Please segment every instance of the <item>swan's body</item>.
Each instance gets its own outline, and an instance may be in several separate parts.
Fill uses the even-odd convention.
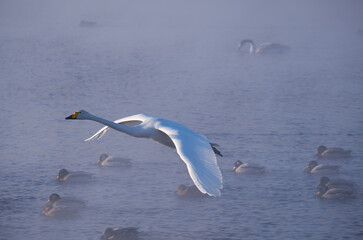
[[[325,146],[319,146],[316,153],[314,154],[321,158],[345,158],[350,157],[351,150],[346,150],[341,148],[335,147],[328,148]]]
[[[252,54],[257,53],[255,54],[274,53],[283,53],[290,49],[288,48],[290,47],[276,43],[267,42],[261,44],[256,47],[254,42],[253,41],[249,39],[244,39],[246,40],[242,40],[239,44],[238,47],[240,50],[243,46],[248,44],[249,46],[249,52]]]
[[[43,209],[43,214],[48,217],[71,217],[85,206],[84,202],[79,200],[66,198],[61,198],[58,194],[54,193],[52,194],[51,194]]]
[[[254,174],[258,174],[266,172],[265,171],[265,167],[260,166],[256,164],[247,163],[243,163],[239,160],[237,160],[234,164],[234,166],[232,170],[236,173]]]
[[[331,173],[338,173],[339,171],[340,166],[336,165],[320,164],[319,164],[315,161],[310,161],[307,167],[305,167],[304,171],[310,173],[324,174]]]
[[[138,236],[138,232],[137,228],[133,227],[129,227],[125,228],[119,227],[121,228],[116,228],[114,229],[110,228],[106,228],[103,234],[100,238],[100,239],[105,240],[135,240],[139,239]]]
[[[202,194],[195,185],[191,186],[187,186],[183,184],[180,184],[177,189],[176,192],[177,195],[181,197],[202,197],[207,195]]]
[[[101,154],[99,159],[96,163],[102,166],[108,166],[125,167],[129,167],[131,166],[131,162],[130,159],[114,157],[115,156],[108,156],[108,155],[104,153],[102,154]]]
[[[340,179],[336,179],[332,180],[325,176],[324,176],[322,177],[321,177],[320,181],[317,186],[318,189],[320,189],[324,187],[328,187],[330,189],[334,188],[338,188],[353,189],[355,185],[354,183],[349,181]]]
[[[149,138],[155,141],[172,148],[176,148],[177,153],[187,166],[188,172],[194,183],[201,192],[213,196],[220,196],[220,189],[222,189],[222,175],[217,163],[215,154],[221,155],[216,148],[217,145],[212,143],[204,136],[195,132],[179,123],[164,119],[157,118],[144,114],[140,114],[120,119],[112,122],[93,115],[83,110],[74,113],[65,119],[83,119],[96,121],[107,126],[104,127],[91,137],[85,140],[87,141],[100,138],[105,134],[110,127],[114,129],[135,137],[142,138]]]
[[[354,192],[352,189],[348,188],[349,189],[339,188],[331,188],[331,189],[325,186],[321,188],[317,194],[320,198],[324,199],[341,200],[345,200],[350,199],[356,197],[354,196]]]
[[[87,182],[94,179],[92,174],[81,171],[71,171],[71,172],[65,169],[61,169],[56,179],[57,181],[62,182]]]

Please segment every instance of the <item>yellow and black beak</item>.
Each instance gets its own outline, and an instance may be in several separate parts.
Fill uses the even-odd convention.
[[[78,116],[80,112],[74,112],[73,114],[65,118],[66,119],[77,119],[77,115]]]

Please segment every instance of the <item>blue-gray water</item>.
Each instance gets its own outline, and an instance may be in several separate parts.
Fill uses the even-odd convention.
[[[362,3],[358,1],[307,1],[283,1],[273,4],[268,1],[212,1],[150,2],[107,1],[103,3],[83,1],[65,1],[65,5],[52,1],[26,2],[0,1],[0,133],[0,239],[97,239],[106,227],[132,226],[140,229],[142,239],[336,239],[361,239],[363,235],[363,148],[363,37],[356,34],[362,23]],[[191,184],[186,168],[174,150],[145,139],[137,139],[112,130],[99,141],[83,142],[103,126],[93,121],[67,121],[63,118],[80,108],[111,121],[140,112],[177,121],[207,136],[211,141],[219,144],[224,157],[217,160],[223,175],[224,187],[220,198],[180,199],[173,193],[180,183]],[[317,147],[322,144],[347,148],[353,150],[352,159],[329,161],[342,166],[340,174],[330,177],[351,180],[358,185],[356,198],[348,201],[323,201],[315,195],[320,176],[307,175],[302,170],[314,156]],[[88,206],[72,219],[45,218],[41,213],[44,203],[52,192],[86,201]],[[254,56],[237,49],[238,41],[249,37],[257,43],[268,41],[278,42],[292,47],[287,54]],[[96,181],[86,184],[57,184],[55,179],[60,168],[93,173]],[[133,167],[126,169],[101,168],[95,164],[101,153],[132,159]],[[235,160],[259,164],[267,168],[267,172],[259,176],[239,176],[231,171]],[[77,25],[82,19],[96,21],[99,26],[92,28],[82,28]]]

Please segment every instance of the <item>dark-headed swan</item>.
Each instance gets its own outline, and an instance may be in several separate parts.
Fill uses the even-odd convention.
[[[326,148],[328,147],[321,145],[323,146],[319,146],[316,153],[314,154],[321,158],[345,158],[350,157],[351,150],[347,150],[340,148],[336,147]]]
[[[135,240],[139,239],[138,236],[138,232],[137,228],[133,227],[129,227],[123,228],[122,227],[113,229],[109,227],[105,229],[100,239],[105,240],[129,240]]]
[[[342,179],[329,179],[328,177],[324,176],[322,177],[321,177],[320,181],[317,186],[318,190],[319,189],[326,186],[327,187],[331,189],[332,188],[348,188],[353,189],[355,186],[356,185],[352,182]]]
[[[307,167],[305,167],[304,171],[310,173],[324,174],[331,173],[338,173],[339,171],[340,166],[336,165],[322,164],[318,164],[317,161],[313,161],[315,160],[311,161],[310,161]]]
[[[267,53],[283,53],[290,49],[288,48],[290,47],[276,43],[271,43],[269,42],[263,43],[257,46],[257,49],[253,41],[249,39],[244,39],[246,40],[243,40],[239,43],[238,48],[240,49],[245,45],[249,45],[249,52],[253,54],[254,53],[260,54]]]
[[[75,214],[80,210],[85,207],[85,203],[83,201],[69,198],[61,198],[58,194],[54,193],[52,194],[51,194],[43,209],[43,214],[48,217],[71,217]]]
[[[100,130],[86,141],[92,140],[102,137],[110,127],[114,129],[132,136],[140,138],[148,138],[172,148],[176,148],[177,153],[187,166],[189,174],[194,183],[201,192],[213,196],[221,196],[220,189],[222,189],[222,175],[217,163],[215,154],[222,155],[216,148],[218,145],[212,143],[204,136],[195,132],[179,123],[164,119],[154,117],[144,114],[140,114],[123,118],[113,122],[93,115],[83,110],[79,110],[65,119],[93,120],[102,124],[107,125]]]
[[[87,182],[93,180],[93,175],[89,173],[81,171],[69,171],[66,169],[61,169],[56,179],[57,181],[62,182],[70,182],[74,183],[78,182],[82,183],[83,182]]]

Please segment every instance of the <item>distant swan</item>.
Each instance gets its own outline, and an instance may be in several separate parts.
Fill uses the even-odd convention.
[[[93,180],[93,176],[92,174],[81,171],[71,171],[71,172],[66,169],[61,169],[59,172],[57,177],[56,180],[60,182],[86,182],[90,180]]]
[[[79,110],[65,119],[84,119],[96,121],[107,126],[104,127],[86,141],[97,139],[103,136],[110,127],[114,129],[135,137],[142,138],[149,138],[155,141],[172,148],[176,148],[177,153],[187,166],[189,174],[194,183],[201,192],[213,196],[221,196],[220,189],[222,189],[222,175],[217,163],[215,154],[222,155],[217,149],[217,144],[212,143],[204,136],[195,132],[179,123],[164,119],[154,117],[144,114],[140,114],[123,118],[113,122],[93,115],[83,110]]]
[[[201,197],[206,196],[205,194],[201,193],[195,185],[191,186],[187,186],[183,184],[180,184],[177,189],[176,194],[181,197]]]
[[[325,186],[329,188],[354,188],[355,184],[352,182],[345,180],[340,179],[336,179],[332,180],[325,176],[321,177],[320,181],[317,186],[318,190],[319,189]]]
[[[110,156],[106,155],[108,154],[102,153],[104,154],[101,154],[98,161],[97,160],[97,164],[104,166],[114,166],[125,167],[129,167],[131,166],[131,162],[130,159],[125,158],[121,158]]]
[[[43,214],[48,217],[71,217],[81,209],[85,207],[85,203],[82,201],[74,199],[66,198],[61,198],[58,194],[54,193],[52,194],[51,194],[43,209]]]
[[[317,161],[310,161],[307,167],[306,166],[304,170],[305,172],[314,173],[324,174],[329,173],[337,173],[339,170],[340,166],[336,165],[320,164],[317,163]]]
[[[236,173],[245,173],[249,174],[260,173],[264,173],[265,171],[265,167],[260,166],[256,164],[247,163],[243,163],[239,160],[237,160],[234,164],[234,166],[232,170]]]
[[[79,24],[80,27],[96,27],[97,25],[97,23],[93,21],[90,21],[82,20]]]
[[[138,236],[138,232],[137,228],[133,227],[129,227],[123,228],[122,227],[113,229],[109,227],[105,229],[100,239],[105,240],[135,240],[139,239]]]
[[[316,153],[314,154],[321,158],[345,158],[350,157],[351,150],[347,150],[340,148],[336,147],[326,148],[328,147],[321,145],[323,146],[319,146]]]
[[[350,199],[355,197],[354,194],[354,190],[350,189],[351,188],[346,189],[342,188],[331,188],[331,189],[325,186],[324,186],[317,192],[317,196],[318,196],[323,199],[341,200],[345,200]]]
[[[283,53],[290,49],[288,48],[290,47],[276,43],[271,43],[269,42],[263,43],[257,46],[257,49],[253,41],[249,39],[244,39],[246,40],[243,40],[239,43],[238,48],[241,49],[244,45],[248,44],[249,46],[249,52],[252,53],[262,54],[265,53]]]

